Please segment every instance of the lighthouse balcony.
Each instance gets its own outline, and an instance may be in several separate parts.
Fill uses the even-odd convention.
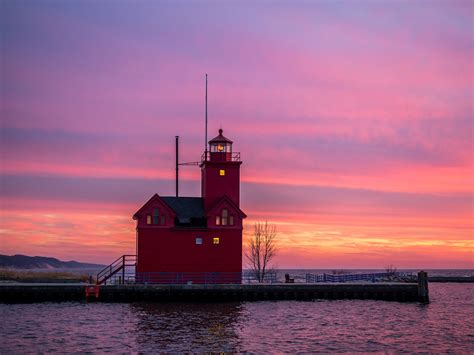
[[[213,152],[207,151],[202,154],[201,161],[201,163],[208,161],[215,162],[240,162],[240,152]]]

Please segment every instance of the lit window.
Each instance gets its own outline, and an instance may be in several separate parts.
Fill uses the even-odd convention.
[[[198,245],[202,245],[203,242],[201,237],[197,237],[195,240],[195,244]]]
[[[154,209],[153,212],[153,224],[155,225],[159,224],[159,211],[158,209]]]
[[[219,172],[220,177],[221,176],[225,176],[225,170],[221,169]]]
[[[228,225],[228,211],[227,209],[223,209],[221,215],[221,224],[224,225]]]
[[[216,225],[224,225],[222,226],[230,225],[234,225],[234,216],[230,215],[229,217],[229,213],[227,209],[223,209],[221,213],[221,215],[217,215],[216,218]]]
[[[151,215],[147,215],[147,224],[151,224],[152,222],[152,220]]]
[[[161,225],[165,225],[166,221],[166,217],[163,215],[162,214],[161,219],[160,223],[161,221]]]
[[[215,244],[215,245],[220,243],[220,238],[218,237],[214,237],[213,240],[213,244]]]

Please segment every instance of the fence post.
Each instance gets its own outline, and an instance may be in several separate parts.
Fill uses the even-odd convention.
[[[123,255],[122,258],[122,280],[121,284],[125,283],[124,282],[125,276],[125,255]]]
[[[425,303],[429,303],[429,296],[428,281],[428,277],[427,272],[423,271],[419,271],[421,272],[418,272],[418,298],[420,302]]]

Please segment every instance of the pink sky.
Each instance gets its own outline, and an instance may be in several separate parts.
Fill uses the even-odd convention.
[[[267,220],[277,225],[279,242],[278,266],[284,268],[382,268],[391,263],[400,268],[473,268],[473,49],[473,4],[469,1],[379,1],[165,2],[120,2],[42,1],[5,1],[0,4],[1,69],[1,191],[0,253],[55,256],[61,259],[106,263],[125,253],[135,253],[135,224],[131,216],[152,194],[170,195],[174,193],[174,135],[181,136],[181,160],[199,160],[203,149],[204,73],[209,73],[209,137],[222,127],[242,157],[241,207],[247,213],[244,234],[248,238],[255,222]],[[183,195],[199,196],[199,169],[190,167],[182,171],[181,188]]]

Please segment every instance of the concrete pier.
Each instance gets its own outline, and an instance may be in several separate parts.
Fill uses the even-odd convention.
[[[283,284],[245,284],[223,285],[121,285],[99,286],[99,294],[96,299],[94,292],[90,292],[87,301],[110,302],[165,302],[176,301],[195,302],[248,301],[273,300],[302,300],[325,299],[370,299],[406,302],[426,301],[425,294],[419,295],[420,289],[418,283],[345,283]],[[2,284],[0,288],[0,302],[11,303],[86,301],[86,285],[74,284]]]

